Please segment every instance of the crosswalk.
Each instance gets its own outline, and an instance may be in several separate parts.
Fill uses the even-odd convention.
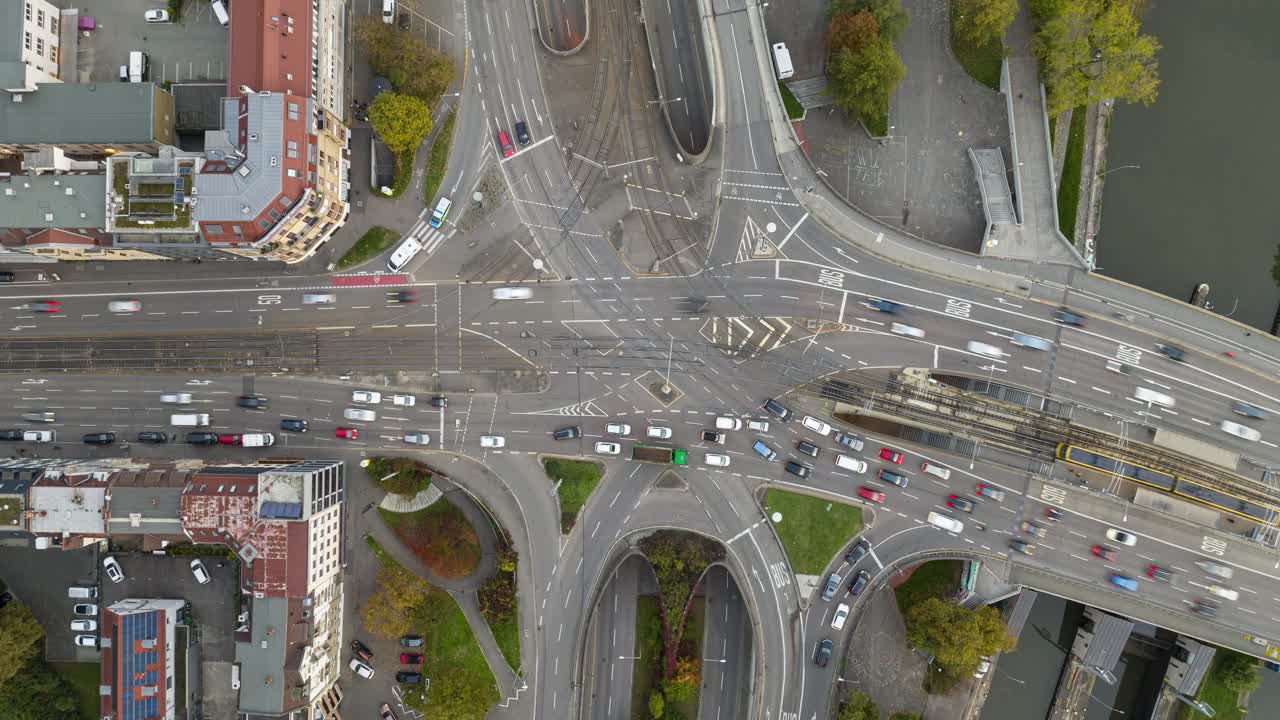
[[[441,228],[432,228],[427,219],[419,219],[405,236],[405,238],[413,237],[424,247],[417,256],[423,260],[428,258],[448,239],[456,232],[456,228],[447,225],[441,226],[448,231],[443,233]]]
[[[772,351],[787,343],[807,335],[809,331],[804,325],[783,317],[713,317],[706,320],[699,333],[729,357],[747,358],[759,353]]]

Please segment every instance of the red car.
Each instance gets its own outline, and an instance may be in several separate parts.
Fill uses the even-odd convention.
[[[509,157],[515,154],[515,151],[508,134],[505,130],[500,130],[497,135],[498,145],[500,146],[503,157]]]
[[[354,428],[338,427],[335,430],[335,436],[338,438],[343,438],[351,440],[355,440],[358,439],[359,433],[358,429]]]
[[[1114,550],[1100,545],[1094,545],[1091,549],[1093,555],[1108,561],[1116,561],[1116,554]]]
[[[218,443],[226,445],[241,445],[241,435],[237,434],[218,434]]]
[[[56,313],[60,311],[60,302],[56,300],[35,300],[28,304],[28,310],[39,313]]]
[[[1054,507],[1050,506],[1045,509],[1045,517],[1050,520],[1057,521],[1061,519],[1062,515],[1061,511]]]
[[[422,664],[423,660],[423,655],[410,653],[400,653],[400,660],[401,664],[410,665],[415,665]]]
[[[902,464],[904,457],[902,453],[888,448],[881,448],[879,455],[881,459],[889,461],[896,464]]]
[[[857,491],[857,494],[861,497],[870,501],[878,503],[883,503],[885,500],[885,493],[873,489],[865,486],[860,486]]]

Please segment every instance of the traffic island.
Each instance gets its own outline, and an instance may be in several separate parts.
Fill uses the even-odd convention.
[[[579,512],[586,503],[603,475],[603,467],[597,462],[564,458],[549,457],[542,460],[545,473],[556,487],[555,492],[559,498],[561,510],[561,532],[566,535],[573,529]]]
[[[460,509],[446,499],[411,513],[395,513],[380,508],[378,512],[400,541],[414,553],[432,573],[441,578],[453,579],[464,578],[474,573],[480,564],[481,548],[477,532]]]
[[[790,565],[799,582],[801,576],[818,579],[834,557],[860,533],[863,527],[862,509],[856,506],[810,495],[769,488],[764,497],[764,511],[786,553]]]
[[[510,668],[517,674],[521,672],[520,636],[517,612],[517,591],[515,575],[518,561],[517,554],[505,532],[499,534],[496,550],[497,560],[495,574],[486,580],[477,593],[478,604],[499,649]]]
[[[647,387],[648,391],[651,395],[665,406],[669,406],[682,398],[684,393],[675,386],[664,380],[660,380],[650,383]]]

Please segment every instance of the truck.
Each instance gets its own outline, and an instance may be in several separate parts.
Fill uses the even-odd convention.
[[[687,451],[683,449],[644,445],[638,443],[633,445],[632,460],[659,464],[687,465]]]

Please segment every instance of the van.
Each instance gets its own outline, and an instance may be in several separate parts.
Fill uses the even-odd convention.
[[[1233,575],[1233,568],[1210,561],[1205,560],[1195,563],[1204,571],[1212,575],[1225,579],[1230,579]]]
[[[1208,592],[1223,598],[1227,600],[1234,601],[1238,600],[1239,594],[1236,590],[1215,585],[1209,585],[1204,589]]]
[[[964,525],[960,520],[951,517],[937,512],[930,512],[928,516],[928,522],[938,528],[951,532],[959,533],[963,531]]]
[[[188,426],[192,427],[201,426],[207,426],[211,423],[209,414],[201,413],[191,413],[189,414],[175,414],[171,415],[171,425],[176,426]]]
[[[131,51],[129,54],[129,78],[131,82],[143,82],[147,77],[149,69],[149,60],[147,54],[141,51]]]
[[[192,394],[184,392],[178,392],[174,393],[161,393],[159,402],[169,404],[190,404],[192,401]]]
[[[225,27],[229,25],[229,16],[223,0],[213,0],[211,7],[215,16],[220,24]]]
[[[1175,403],[1173,398],[1162,393],[1143,387],[1139,387],[1135,389],[1134,396],[1139,400],[1168,408],[1174,407]]]
[[[393,253],[387,264],[388,268],[393,272],[398,272],[424,247],[413,237],[405,239]]]
[[[793,76],[794,70],[789,52],[785,43],[776,43],[772,45],[773,54],[778,80],[784,80]]]
[[[241,436],[241,445],[245,447],[265,447],[274,445],[275,439],[274,435],[270,433],[246,433]]]
[[[1227,420],[1222,420],[1220,427],[1222,431],[1247,440],[1254,441],[1259,441],[1261,437],[1260,432],[1255,429]]]
[[[371,422],[376,421],[376,414],[374,411],[358,408],[347,408],[343,410],[344,419]]]
[[[451,208],[451,200],[447,197],[441,197],[438,201],[432,213],[429,223],[432,228],[439,228],[444,223]]]
[[[777,452],[761,440],[758,440],[754,442],[752,447],[755,452],[763,458],[770,461],[776,460]]]
[[[835,457],[835,466],[852,471],[856,473],[865,473],[867,469],[867,465],[864,461],[842,454]]]
[[[1011,343],[1015,345],[1041,351],[1047,351],[1051,349],[1052,343],[1044,338],[1020,333],[1016,333],[1011,336]]]
[[[82,586],[72,586],[68,588],[68,597],[76,599],[94,599],[98,597],[98,591],[96,587]]]
[[[931,474],[943,480],[950,479],[951,469],[932,463],[926,461],[921,463],[921,469],[923,472]]]

